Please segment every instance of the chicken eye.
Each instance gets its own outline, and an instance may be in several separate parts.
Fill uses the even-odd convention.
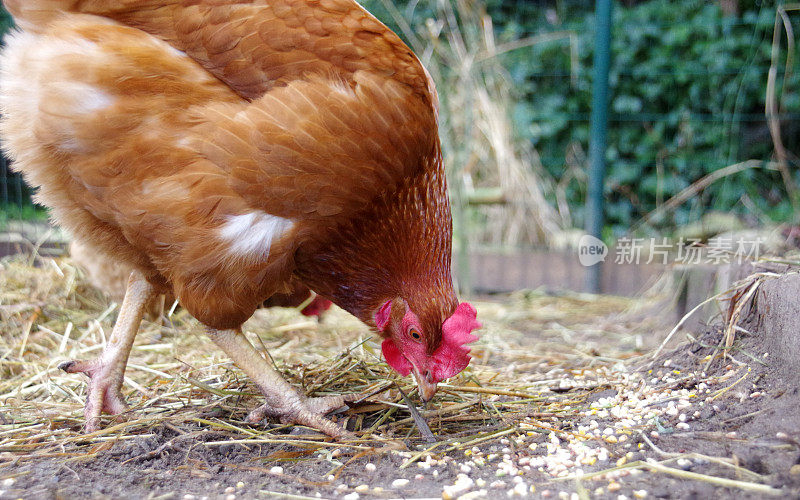
[[[409,334],[415,341],[420,342],[422,339],[421,335],[417,329],[412,327],[409,331]]]

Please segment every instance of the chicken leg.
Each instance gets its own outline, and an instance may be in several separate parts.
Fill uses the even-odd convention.
[[[241,332],[234,330],[209,330],[210,337],[255,383],[266,399],[266,403],[250,412],[247,418],[248,423],[256,423],[268,416],[279,418],[282,423],[294,423],[314,428],[336,438],[340,438],[349,434],[340,426],[327,419],[323,415],[356,399],[357,395],[333,396],[310,398],[300,394],[263,358],[259,354]]]
[[[68,361],[60,364],[59,368],[68,373],[82,372],[90,378],[84,412],[86,433],[98,430],[100,425],[100,414],[104,411],[114,416],[128,409],[120,391],[127,362],[146,304],[154,293],[154,288],[139,271],[132,271],[118,317],[106,346],[101,355],[90,361]]]

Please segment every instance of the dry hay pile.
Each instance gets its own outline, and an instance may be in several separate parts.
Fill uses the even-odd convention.
[[[679,371],[661,359],[657,368],[641,369],[655,344],[671,327],[657,298],[628,299],[574,294],[554,296],[536,292],[519,293],[499,302],[476,303],[484,326],[469,369],[447,383],[419,417],[401,393],[416,401],[412,379],[399,377],[380,360],[380,348],[363,324],[337,308],[318,322],[290,309],[261,310],[245,326],[246,333],[293,385],[314,396],[352,392],[371,394],[363,402],[333,417],[356,433],[355,440],[336,442],[305,429],[274,424],[257,426],[242,424],[243,418],[261,399],[253,385],[204,335],[200,325],[179,308],[173,309],[165,325],[144,321],[130,358],[123,389],[132,411],[118,419],[107,418],[105,428],[88,436],[80,433],[86,384],[82,376],[62,374],[56,367],[62,360],[95,356],[102,348],[118,308],[89,286],[81,272],[67,259],[30,259],[16,257],[2,261],[0,279],[0,497],[60,495],[127,497],[210,498],[305,495],[343,498],[409,496],[477,497],[546,495],[618,495],[644,497],[672,487],[664,478],[675,476],[713,488],[719,486],[760,495],[780,492],[761,476],[742,467],[729,458],[665,452],[658,447],[659,433],[688,432],[704,412],[702,400],[720,398],[741,376],[741,370],[703,371],[699,363]],[[681,464],[697,459],[716,467],[705,473],[688,472]]]

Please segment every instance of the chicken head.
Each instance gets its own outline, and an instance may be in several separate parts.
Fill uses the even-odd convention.
[[[413,372],[421,398],[425,401],[430,400],[436,392],[438,383],[459,373],[468,365],[470,360],[468,344],[479,339],[470,332],[481,327],[475,308],[467,302],[460,303],[450,317],[444,320],[440,326],[441,332],[425,330],[418,316],[403,299],[399,298],[384,302],[375,315],[375,323],[380,333],[385,337],[382,343],[382,351],[387,363],[404,377]],[[439,343],[429,340],[441,333]]]

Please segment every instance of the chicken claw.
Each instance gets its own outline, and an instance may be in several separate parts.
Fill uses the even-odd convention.
[[[329,396],[317,398],[308,398],[297,393],[265,359],[259,354],[242,333],[236,330],[209,330],[210,337],[255,383],[265,397],[266,403],[252,411],[246,419],[251,423],[256,423],[268,416],[279,418],[282,423],[293,423],[311,427],[335,438],[341,438],[350,435],[345,429],[322,416],[347,402],[356,400],[357,395],[337,396]]]
[[[323,416],[328,413],[356,400],[360,396],[356,394],[346,395],[339,395],[309,398],[297,395],[293,390],[291,395],[286,394],[282,405],[277,407],[269,403],[263,405],[251,411],[246,418],[247,423],[255,424],[269,417],[279,418],[282,423],[294,423],[318,429],[333,437],[340,438],[350,434],[344,429]]]
[[[104,412],[113,415],[117,415],[127,410],[128,406],[121,395],[121,388],[125,365],[105,363],[99,359],[90,361],[69,361],[60,363],[57,367],[67,373],[84,373],[90,378],[84,412],[86,432],[94,432],[100,428],[100,414]]]
[[[100,429],[100,413],[105,412],[115,415],[126,411],[128,407],[120,393],[128,357],[143,314],[145,305],[154,294],[154,289],[139,271],[133,271],[129,279],[125,296],[118,317],[106,346],[98,358],[90,361],[66,361],[57,366],[66,373],[84,373],[90,378],[84,412],[86,433]]]

